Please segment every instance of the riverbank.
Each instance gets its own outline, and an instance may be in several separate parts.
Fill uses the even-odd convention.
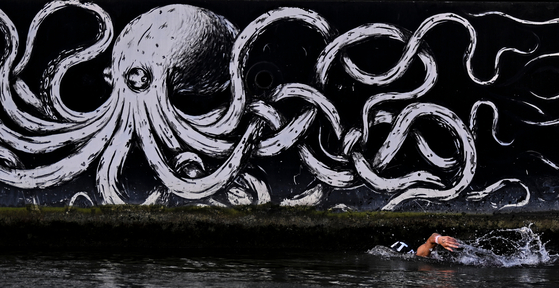
[[[531,229],[540,235],[552,250],[559,251],[559,212],[495,214],[408,213],[400,212],[345,212],[321,211],[306,207],[283,207],[270,205],[229,208],[209,207],[192,207],[170,208],[159,206],[103,206],[91,208],[58,208],[31,206],[19,208],[0,208],[0,248],[5,249],[233,249],[237,250],[252,249],[290,249],[342,251],[347,250],[366,250],[378,245],[388,245],[397,240],[404,240],[413,245],[420,245],[433,231],[463,239],[473,239],[495,229],[516,228],[531,225]]]

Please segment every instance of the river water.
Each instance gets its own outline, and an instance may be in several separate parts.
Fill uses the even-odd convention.
[[[495,231],[476,239],[462,242],[462,248],[454,254],[436,250],[430,259],[398,254],[385,247],[379,246],[373,247],[368,251],[338,252],[315,252],[287,251],[279,252],[253,251],[249,253],[220,251],[140,252],[43,252],[4,251],[0,256],[0,287],[224,287],[327,287],[344,286],[367,287],[492,287],[559,287],[559,261],[528,227],[519,229]]]

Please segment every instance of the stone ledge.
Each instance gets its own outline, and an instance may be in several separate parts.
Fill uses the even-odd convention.
[[[559,245],[555,242],[559,235],[559,212],[500,214],[403,213],[397,212],[344,212],[322,211],[307,207],[283,207],[271,205],[253,206],[243,206],[232,208],[196,207],[167,208],[160,206],[127,206],[104,206],[89,208],[57,208],[30,206],[19,208],[0,208],[0,247],[6,249],[216,249],[293,249],[316,250],[366,250],[378,245],[388,245],[397,240],[403,240],[412,245],[420,245],[431,233],[436,232],[462,239],[472,239],[495,229],[517,228],[530,225],[533,231],[542,234],[542,241],[549,241],[548,248],[557,251]]]

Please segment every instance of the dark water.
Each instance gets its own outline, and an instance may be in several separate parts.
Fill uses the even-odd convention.
[[[384,247],[375,247],[369,251],[308,253],[302,252],[273,252],[235,253],[223,251],[190,251],[155,253],[149,251],[129,253],[90,252],[86,253],[68,252],[5,252],[0,254],[0,287],[217,287],[313,287],[336,286],[391,287],[492,287],[559,287],[559,264],[554,255],[550,255],[543,244],[538,247],[538,239],[521,239],[505,231],[506,239],[518,247],[510,251],[504,246],[495,251],[481,247],[488,244],[487,239],[495,239],[504,236],[495,234],[465,242],[463,248],[458,253],[446,254],[441,251],[436,252],[433,258],[425,259],[410,255],[395,254]],[[517,231],[512,234],[523,234]]]

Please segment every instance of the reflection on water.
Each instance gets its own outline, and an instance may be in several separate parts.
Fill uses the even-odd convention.
[[[267,251],[252,251],[248,253],[225,251],[192,251],[120,253],[103,252],[99,253],[40,252],[4,252],[0,254],[0,287],[53,287],[57,286],[74,287],[321,287],[327,286],[400,287],[486,287],[492,284],[502,287],[554,286],[559,283],[558,265],[552,260],[533,265],[522,265],[511,267],[464,265],[456,259],[440,254],[435,258],[427,259],[411,255],[389,254],[391,250],[380,247],[366,253],[362,251],[352,252],[330,252],[312,253],[296,251],[273,252]],[[501,234],[496,233],[466,244],[477,249],[482,249],[486,239]],[[523,247],[533,247],[519,240],[515,242]],[[500,253],[506,249],[500,246]]]

